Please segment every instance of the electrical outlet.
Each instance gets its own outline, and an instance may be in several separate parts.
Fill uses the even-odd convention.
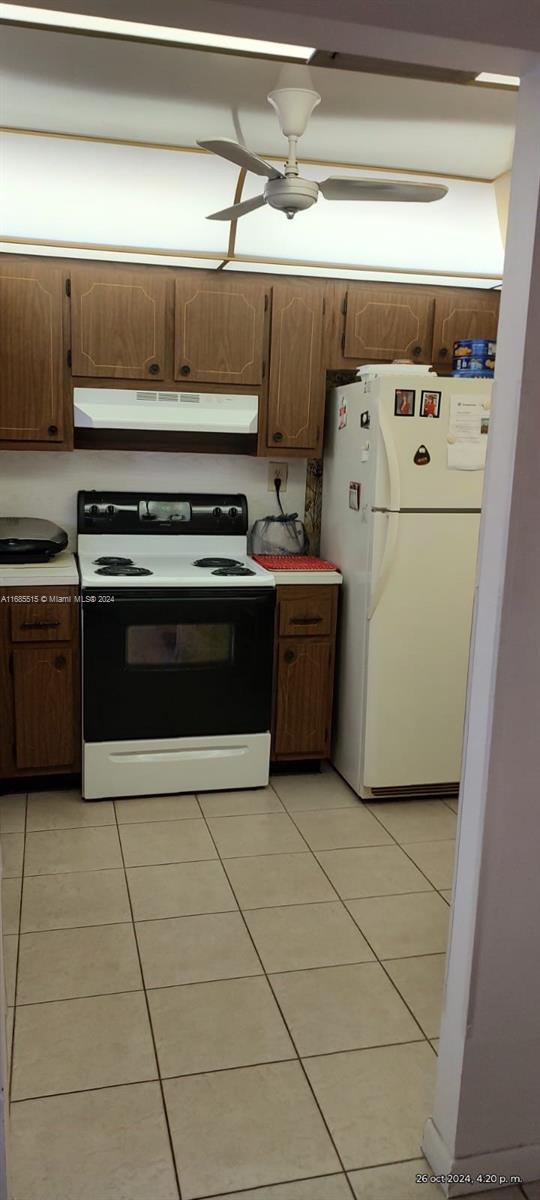
[[[281,481],[281,493],[287,492],[288,464],[285,462],[269,462],[268,467],[268,486],[267,490],[274,493],[275,489],[274,479],[279,478]]]

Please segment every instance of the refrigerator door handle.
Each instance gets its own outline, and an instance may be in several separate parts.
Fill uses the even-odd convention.
[[[388,523],[387,534],[380,568],[373,592],[370,607],[368,613],[368,621],[373,617],[385,591],[394,564],[399,532],[399,512],[389,512],[387,516]]]
[[[399,460],[397,455],[395,442],[389,422],[388,412],[382,404],[380,408],[379,423],[388,468],[389,490],[388,503],[384,507],[397,512],[401,509],[400,478]]]

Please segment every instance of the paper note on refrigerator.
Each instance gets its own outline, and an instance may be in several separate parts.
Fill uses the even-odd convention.
[[[462,394],[450,396],[450,409],[448,433],[448,468],[456,470],[480,470],[485,467],[487,439],[485,435],[487,430],[486,413],[486,397]]]

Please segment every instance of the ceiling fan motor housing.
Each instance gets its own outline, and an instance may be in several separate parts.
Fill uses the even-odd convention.
[[[318,200],[318,186],[316,182],[304,179],[298,176],[290,176],[275,180],[269,180],[264,189],[265,201],[272,207],[284,211],[289,218],[293,217],[296,212],[310,208]]]

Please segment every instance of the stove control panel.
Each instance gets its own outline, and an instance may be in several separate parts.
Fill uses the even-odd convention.
[[[160,493],[78,492],[78,533],[169,533],[177,535],[197,535],[218,532],[222,534],[246,534],[248,529],[248,512],[246,496],[239,494],[175,493]]]

